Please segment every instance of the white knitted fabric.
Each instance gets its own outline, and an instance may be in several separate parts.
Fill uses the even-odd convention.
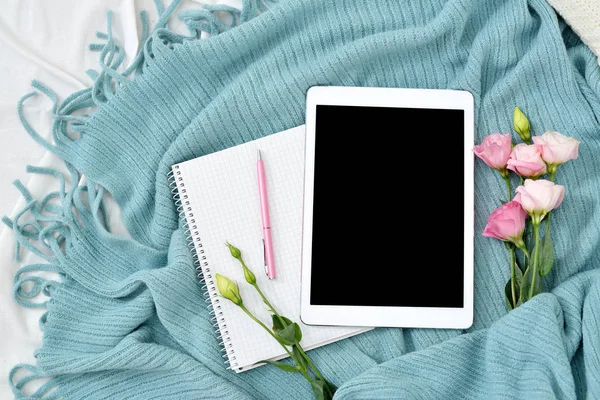
[[[569,24],[573,30],[582,40],[593,51],[596,56],[600,56],[600,0],[547,0],[550,5],[561,15],[565,22]]]

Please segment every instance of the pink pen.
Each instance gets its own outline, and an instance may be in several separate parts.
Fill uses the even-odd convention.
[[[271,231],[271,227],[268,203],[268,198],[266,186],[266,179],[264,165],[262,159],[260,150],[258,150],[257,170],[261,212],[262,218],[263,238],[265,265],[265,270],[269,279],[273,279],[276,277]]]

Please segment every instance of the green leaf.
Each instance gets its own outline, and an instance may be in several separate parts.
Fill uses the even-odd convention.
[[[520,286],[521,292],[520,300],[523,303],[529,300],[534,296],[541,293],[541,277],[537,276],[534,281],[533,271],[533,267],[534,266],[530,265],[525,272],[522,278]],[[528,296],[532,286],[532,281],[534,286],[532,297]]]
[[[297,323],[293,323],[295,339],[298,343],[301,341],[302,337],[302,332],[301,328]]]
[[[302,337],[301,327],[296,323],[292,323],[292,324],[279,331],[275,332],[275,336],[279,342],[285,345],[293,345],[299,343]]]
[[[272,316],[272,328],[274,332],[278,332],[284,329],[285,327],[293,324],[293,321],[292,321],[286,317],[282,316],[278,316],[274,314]],[[284,326],[281,322],[280,317],[285,322],[286,326]]]
[[[523,258],[524,258],[523,262],[520,261],[518,257],[517,256],[515,260],[517,267],[519,276],[522,277],[523,274],[525,270],[525,266],[526,258],[523,253]],[[519,281],[520,283],[520,280]]]
[[[292,373],[301,371],[300,370],[300,368],[296,365],[291,365],[286,363],[275,361],[267,360],[263,360],[258,362],[255,364],[260,364],[264,363],[272,365],[286,372],[292,372]]]
[[[330,390],[332,394],[336,394],[334,393],[336,392],[338,388],[332,383],[328,381],[326,381],[327,385],[328,385]]]
[[[311,386],[315,397],[315,399],[322,400],[328,400],[332,398],[326,395],[325,387],[325,383],[321,380],[319,379],[315,379],[317,380],[311,382]]]
[[[296,358],[300,368],[305,373],[308,369],[308,363],[304,355],[299,349],[297,345],[293,345],[293,352]]]
[[[519,268],[515,268],[515,278],[517,287],[521,288],[520,287],[520,283],[521,284],[523,276],[523,273]]]
[[[554,250],[553,243],[549,230],[540,241],[539,266],[539,275],[543,277],[549,273],[552,268],[554,261]]]
[[[533,230],[531,219],[532,218],[528,217],[527,218],[525,222],[525,227],[523,235],[523,240],[529,252],[531,249],[533,240],[532,236]]]
[[[515,267],[515,294],[516,304],[513,304],[513,300],[512,291],[511,281],[510,276],[505,286],[505,299],[508,307],[510,311],[511,310],[517,307],[520,296],[520,286],[522,279],[523,275],[519,267]]]
[[[533,258],[535,247],[535,242],[534,238],[530,237],[528,241],[529,242],[526,242],[527,249],[529,253],[531,259]]]
[[[512,306],[511,301],[512,301],[509,296],[510,295],[506,293],[506,286],[505,289],[505,303],[507,307],[509,310],[513,310],[515,307]]]
[[[513,304],[512,289],[511,284],[511,280],[509,279],[506,284],[505,287],[505,296],[506,304],[509,310],[515,309],[516,305],[516,301],[518,301],[520,295],[518,290],[518,286],[516,284],[515,286],[515,304]]]
[[[328,381],[324,381],[316,377],[315,381],[311,382],[311,385],[313,389],[313,393],[315,394],[315,398],[318,399],[332,400],[336,391],[337,391],[337,387]]]

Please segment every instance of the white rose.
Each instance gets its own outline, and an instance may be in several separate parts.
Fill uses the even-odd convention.
[[[516,187],[517,194],[514,200],[521,204],[524,210],[532,216],[537,215],[541,217],[540,220],[549,212],[558,207],[563,201],[565,190],[564,186],[556,184],[548,180],[542,179],[534,180],[526,179],[523,185]]]
[[[532,139],[535,144],[541,145],[541,155],[543,160],[550,165],[559,165],[564,163],[569,160],[578,158],[578,147],[580,142],[571,137],[567,137],[558,132],[552,131],[546,131],[542,136],[533,136]]]

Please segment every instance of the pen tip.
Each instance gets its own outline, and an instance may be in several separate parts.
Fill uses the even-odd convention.
[[[259,148],[257,151],[257,154],[258,160],[261,160],[261,152]]]

